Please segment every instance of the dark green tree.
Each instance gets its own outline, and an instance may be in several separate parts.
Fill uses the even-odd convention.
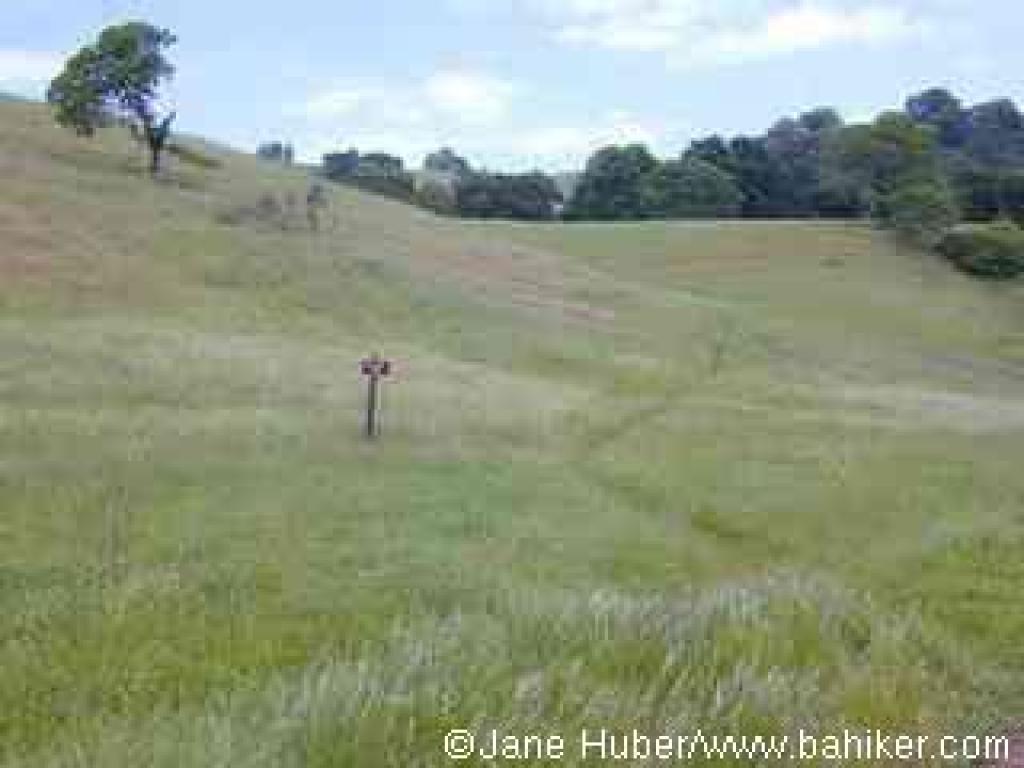
[[[177,41],[170,31],[141,22],[130,22],[105,28],[95,44],[84,47],[67,61],[63,70],[51,83],[47,93],[47,100],[56,107],[56,121],[84,136],[90,136],[99,128],[118,118],[130,121],[137,134],[144,138],[150,153],[149,171],[154,175],[160,171],[161,156],[168,140],[175,113],[163,111],[159,105],[159,87],[173,75],[174,69],[163,52]]]
[[[822,172],[822,159],[824,147],[842,126],[841,117],[831,108],[822,108],[805,114],[796,119],[785,119],[778,122],[765,135],[763,141],[772,172],[771,185],[765,192],[770,204],[769,215],[780,216],[801,217],[815,215]]]
[[[693,142],[684,155],[713,164],[733,177],[743,193],[742,214],[751,217],[809,216],[817,214],[820,197],[825,151],[844,124],[835,109],[823,107],[808,112],[795,119],[781,119],[765,135],[758,137],[738,137],[728,142],[716,135]],[[848,210],[847,204],[835,208],[835,212]],[[834,185],[826,197],[833,200]]]
[[[730,141],[729,148],[732,161],[733,174],[743,196],[742,212],[745,217],[759,218],[792,215],[790,211],[791,205],[790,175],[781,157],[767,146],[763,138],[737,137]]]
[[[567,218],[591,219],[636,219],[646,217],[644,194],[647,177],[658,167],[658,161],[645,146],[638,144],[625,146],[614,146],[601,149],[591,157],[566,211]]]
[[[649,175],[644,190],[644,215],[653,218],[710,218],[731,217],[739,214],[742,198],[740,191],[731,175],[712,164],[696,158],[684,156],[681,160],[667,162],[660,165]]]
[[[935,180],[941,173],[934,129],[920,125],[902,113],[890,112],[880,116],[871,124],[851,126],[843,130],[836,142],[834,159],[838,168],[849,175],[860,179],[868,186],[875,197],[884,196],[896,187],[914,180]]]
[[[959,209],[938,151],[937,130],[934,126],[916,122],[907,114],[892,112],[881,115],[872,124],[852,126],[844,130],[837,141],[835,158],[838,170],[855,184],[863,184],[869,197],[871,213],[879,223],[919,240],[930,241],[959,220]]]

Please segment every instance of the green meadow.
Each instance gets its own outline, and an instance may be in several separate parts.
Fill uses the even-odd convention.
[[[42,106],[0,103],[0,764],[7,766],[444,766],[447,729],[571,734],[583,727],[666,733],[776,734],[869,727],[908,734],[990,734],[1021,713],[1024,685],[1024,284],[978,282],[866,225],[819,222],[704,222],[542,225],[458,222],[335,186],[321,232],[233,215],[267,194],[305,198],[307,176],[196,141],[190,145],[217,165],[173,161],[159,184],[146,179],[138,147],[117,131],[86,142],[58,129]],[[365,388],[357,362],[377,350],[398,367],[383,386],[382,437],[371,444],[360,433]]]

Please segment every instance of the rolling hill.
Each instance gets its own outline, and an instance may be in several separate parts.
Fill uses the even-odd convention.
[[[189,146],[212,163],[173,161],[164,180],[151,183],[128,136],[109,131],[88,142],[57,129],[41,105],[0,103],[0,674],[0,755],[5,765],[199,766],[446,765],[442,737],[451,727],[565,734],[586,727],[650,732],[827,733],[846,726],[930,735],[988,733],[1019,713],[1024,696],[1024,472],[1024,286],[976,282],[866,226],[825,222],[702,222],[548,225],[457,222],[336,187],[322,229],[312,234],[287,200],[305,200],[306,176],[204,144]],[[362,439],[360,357],[379,350],[398,366],[383,388],[383,437],[373,444]]]

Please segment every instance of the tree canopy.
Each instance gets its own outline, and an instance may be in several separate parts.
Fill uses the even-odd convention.
[[[159,170],[161,153],[166,144],[175,114],[161,110],[159,89],[162,84],[173,76],[174,69],[163,53],[177,41],[170,31],[142,22],[129,22],[105,28],[95,44],[83,47],[67,61],[63,70],[50,84],[46,99],[55,106],[57,121],[84,136],[90,136],[99,128],[117,118],[127,119],[145,140],[150,150],[150,169],[154,174]]]
[[[646,216],[652,218],[722,218],[739,214],[742,195],[732,176],[709,163],[696,158],[683,157],[682,159],[659,164],[647,178],[644,204]]]
[[[932,243],[959,221],[1024,220],[1024,117],[1013,102],[1005,99],[967,106],[946,88],[930,88],[908,98],[902,110],[884,112],[871,121],[846,124],[835,108],[821,107],[778,120],[761,135],[699,137],[675,158],[661,159],[640,143],[599,148],[589,159],[583,173],[550,177],[542,173],[507,174],[478,171],[449,146],[427,155],[423,173],[415,177],[405,171],[400,159],[378,153],[361,155],[356,149],[324,156],[323,173],[328,177],[408,200],[443,214],[491,218],[607,220],[740,217],[749,218],[866,217],[918,241]]]
[[[658,168],[658,161],[644,145],[632,144],[624,147],[607,147],[598,151],[589,161],[566,211],[566,217],[582,219],[616,219],[647,218],[649,214],[645,198],[649,176]]]

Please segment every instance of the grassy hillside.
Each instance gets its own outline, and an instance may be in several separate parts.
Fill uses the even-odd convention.
[[[176,163],[159,185],[146,180],[137,148],[116,132],[86,143],[56,129],[41,106],[0,104],[0,757],[5,765],[159,766],[442,765],[445,729],[502,727],[519,734],[598,728],[771,732],[861,726],[928,734],[982,732],[1019,713],[1024,696],[1024,394],[1024,289],[973,281],[866,228],[825,223],[556,225],[464,224],[335,188],[327,226],[318,235],[240,215],[266,194],[305,196],[304,177],[216,149],[217,169]],[[384,438],[370,446],[358,436],[363,387],[355,363],[373,349],[395,358],[399,372],[384,388]]]

